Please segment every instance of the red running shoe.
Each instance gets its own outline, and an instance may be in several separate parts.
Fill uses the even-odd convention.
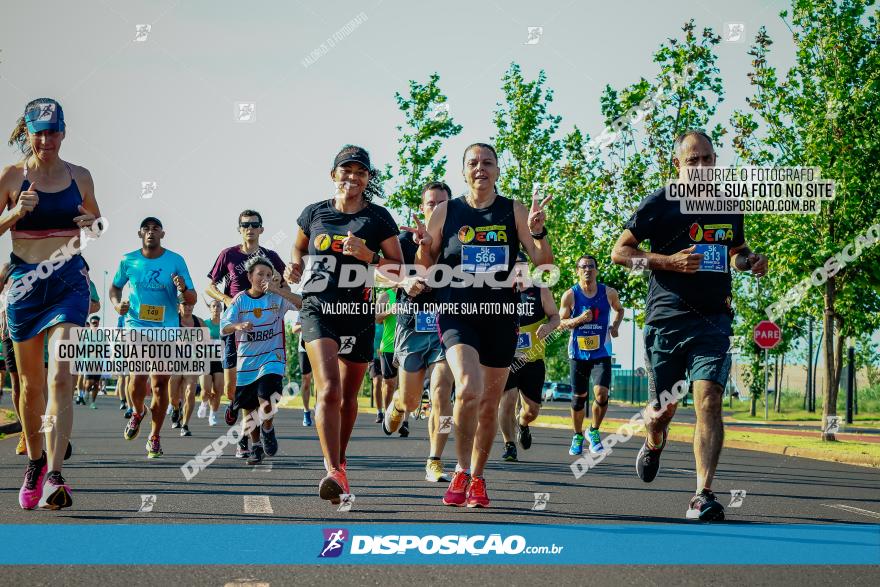
[[[453,506],[463,506],[467,500],[467,493],[471,478],[469,474],[463,471],[456,471],[442,500],[444,505]]]
[[[489,507],[490,502],[486,490],[485,478],[474,476],[472,479],[467,491],[467,507],[470,508],[477,508],[475,507],[485,508]]]
[[[345,472],[339,469],[335,469],[322,479],[319,485],[319,496],[323,499],[329,501],[336,506],[342,502],[340,496],[344,493],[350,493],[349,486]]]

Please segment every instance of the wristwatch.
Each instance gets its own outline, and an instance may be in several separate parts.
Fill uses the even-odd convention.
[[[370,264],[377,265],[380,263],[381,258],[378,252],[374,252],[373,257]]]

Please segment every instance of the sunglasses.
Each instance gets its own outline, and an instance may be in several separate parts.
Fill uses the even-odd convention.
[[[259,228],[263,225],[259,222],[255,221],[256,222],[240,222],[239,225],[242,228]]]
[[[591,269],[595,269],[596,267],[592,265],[581,264],[576,267],[581,270]]]

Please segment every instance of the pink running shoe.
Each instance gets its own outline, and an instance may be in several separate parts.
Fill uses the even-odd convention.
[[[19,502],[22,509],[32,510],[37,507],[41,500],[43,488],[43,481],[47,471],[47,461],[45,451],[41,456],[39,460],[35,461],[29,460],[26,470],[23,484],[20,490],[19,497]]]

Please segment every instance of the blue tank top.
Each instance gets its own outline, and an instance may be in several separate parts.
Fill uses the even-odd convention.
[[[576,283],[571,289],[574,296],[574,305],[571,317],[575,318],[581,315],[586,311],[592,312],[593,320],[572,330],[569,345],[569,359],[586,360],[610,357],[610,342],[606,345],[608,338],[608,332],[610,305],[607,299],[606,286],[598,282],[596,294],[592,297],[587,297],[583,292],[580,286]]]
[[[73,219],[81,214],[78,207],[83,204],[83,199],[68,164],[67,168],[71,175],[71,184],[66,188],[58,192],[45,192],[38,190],[39,202],[35,209],[16,222],[11,231],[13,238],[30,239],[37,239],[51,237],[68,237],[79,236],[80,230]],[[24,168],[24,178],[20,191],[27,191],[32,183],[27,177],[27,164]]]

